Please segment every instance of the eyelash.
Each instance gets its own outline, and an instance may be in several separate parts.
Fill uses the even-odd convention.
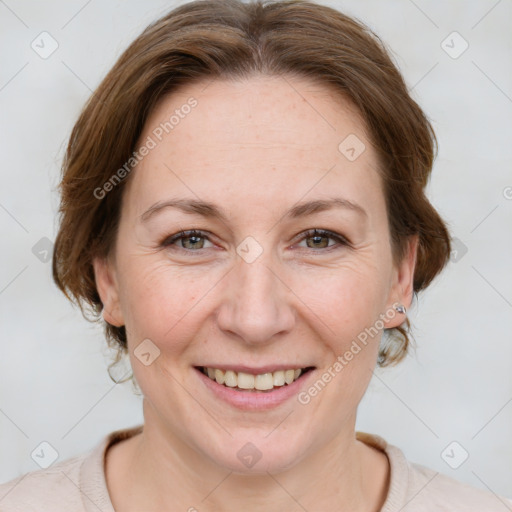
[[[322,252],[329,252],[332,250],[338,249],[344,246],[349,247],[351,246],[350,242],[344,237],[328,230],[320,229],[315,229],[306,230],[296,243],[299,243],[306,239],[316,237],[326,237],[337,241],[338,244],[319,249],[306,249],[307,251],[315,253]],[[161,244],[164,247],[168,247],[173,245],[177,241],[184,238],[200,237],[206,240],[211,241],[206,232],[199,230],[189,230],[185,231],[181,231],[165,239]],[[200,252],[201,249],[195,250],[176,246],[177,250],[182,250],[191,253],[196,252]]]

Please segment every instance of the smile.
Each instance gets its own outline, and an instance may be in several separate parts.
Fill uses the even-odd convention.
[[[198,367],[202,372],[218,384],[240,391],[269,392],[275,389],[291,384],[298,379],[301,375],[310,371],[312,367],[293,369],[279,370],[257,374],[253,374],[241,371],[225,370],[208,367]]]
[[[291,365],[275,365],[261,366],[257,368],[241,365],[227,365],[220,368],[215,365],[209,366],[195,366],[193,370],[203,384],[208,393],[224,404],[239,410],[256,411],[263,411],[272,409],[281,405],[297,396],[314,379],[316,372],[316,366],[296,368]]]

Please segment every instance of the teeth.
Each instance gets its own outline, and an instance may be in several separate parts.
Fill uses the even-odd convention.
[[[239,388],[244,389],[254,389],[255,385],[255,377],[254,375],[241,372],[239,372],[237,376],[237,383]]]
[[[255,386],[254,384],[255,389],[265,391],[263,390],[268,390],[273,389],[273,374],[271,373],[267,373],[263,374],[260,374],[255,377]]]
[[[283,386],[285,383],[285,372],[281,370],[273,373],[273,385],[276,386]]]
[[[270,373],[255,375],[242,372],[236,372],[229,370],[225,371],[215,368],[204,368],[203,366],[202,370],[210,379],[214,380],[219,384],[224,385],[228,387],[246,390],[250,390],[267,391],[271,390],[275,387],[280,387],[291,384],[295,380],[299,378],[303,371],[302,369],[295,369],[281,370]]]
[[[232,371],[226,371],[224,375],[224,384],[229,387],[236,387],[237,385],[237,380],[238,382],[237,375]]]
[[[290,384],[294,379],[294,370],[286,370],[285,373],[285,380],[286,384]]]
[[[216,369],[215,370],[215,380],[216,380],[218,384],[224,384],[224,373],[222,370]]]

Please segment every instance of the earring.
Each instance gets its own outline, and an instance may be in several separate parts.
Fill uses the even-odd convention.
[[[404,305],[400,304],[399,304],[395,306],[395,310],[399,313],[402,314],[406,314],[406,310],[407,311]]]

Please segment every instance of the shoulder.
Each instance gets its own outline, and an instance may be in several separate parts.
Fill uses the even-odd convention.
[[[406,459],[402,450],[376,435],[357,431],[356,436],[358,440],[384,452],[388,457],[390,468],[390,474],[388,494],[381,512],[438,512],[512,512],[512,500],[485,490],[475,488],[446,475]]]
[[[473,511],[500,512],[512,511],[512,501],[489,491],[476,488],[419,464],[408,462],[408,489],[407,500],[408,504],[402,512],[425,510],[432,510],[433,506],[438,511],[455,512],[469,512]]]
[[[94,448],[88,451],[54,464],[48,468],[33,471],[0,485],[0,512],[56,512],[63,510],[70,512],[114,512],[107,488],[105,474],[105,454],[110,447],[121,440],[127,439],[141,432],[143,425],[117,430],[104,436]]]
[[[91,452],[87,452],[55,464],[46,469],[35,470],[0,485],[0,511],[5,512],[36,512],[57,511],[65,503],[69,506],[68,510],[81,510],[81,500],[79,488],[80,468],[83,462]]]

